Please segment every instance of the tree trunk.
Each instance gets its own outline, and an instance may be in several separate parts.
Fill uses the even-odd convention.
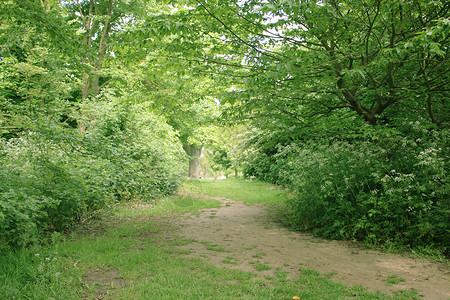
[[[190,156],[189,165],[189,170],[188,177],[191,178],[199,178],[200,168],[200,158],[202,154],[203,150],[203,146],[189,145],[183,145],[183,147],[186,153]]]

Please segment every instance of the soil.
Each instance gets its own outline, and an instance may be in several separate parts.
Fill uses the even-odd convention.
[[[181,221],[181,237],[197,241],[179,248],[191,250],[189,256],[206,258],[216,266],[255,272],[255,266],[262,264],[270,266],[270,270],[258,271],[262,276],[273,276],[277,269],[288,273],[288,279],[301,275],[301,269],[313,269],[335,281],[341,282],[349,286],[359,285],[371,290],[390,294],[399,290],[415,289],[425,299],[450,299],[450,272],[448,264],[400,254],[385,253],[367,249],[355,243],[321,239],[306,233],[289,231],[274,220],[272,212],[264,205],[248,205],[219,197],[222,202],[221,208],[204,210],[199,216],[189,215]],[[387,282],[387,278],[395,275],[405,281],[392,284]]]
[[[83,282],[87,283],[92,289],[91,293],[83,295],[83,299],[91,299],[93,298],[98,300],[106,298],[110,298],[107,296],[114,293],[114,291],[128,285],[128,281],[121,276],[119,271],[115,269],[93,268],[87,271],[83,276]]]

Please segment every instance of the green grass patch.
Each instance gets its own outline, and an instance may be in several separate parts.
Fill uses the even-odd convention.
[[[221,247],[215,244],[210,244],[212,243],[205,241],[207,242],[199,242],[204,245],[205,245],[207,250],[218,252],[232,252],[227,250],[223,247]]]
[[[239,264],[238,259],[235,258],[230,256],[227,256],[223,261],[222,259],[222,263],[228,264],[237,265]]]
[[[251,256],[254,258],[261,258],[267,255],[265,254],[267,253],[257,253]]]
[[[44,248],[23,250],[3,255],[0,259],[1,266],[0,273],[0,299],[7,299],[79,299],[83,298],[92,299],[98,298],[119,299],[291,299],[295,294],[302,299],[341,299],[348,298],[371,299],[413,299],[414,295],[409,292],[402,292],[395,296],[389,296],[379,293],[373,293],[359,287],[349,288],[342,284],[331,281],[316,272],[305,272],[297,279],[287,279],[281,273],[266,280],[254,273],[215,267],[202,259],[190,259],[177,252],[166,251],[164,242],[160,240],[157,244],[150,242],[137,243],[134,235],[119,238],[113,227],[105,236],[90,236],[78,237],[71,241],[50,245]],[[132,225],[129,232],[135,232]],[[123,227],[120,232],[125,232]]]
[[[208,199],[180,196],[174,196],[160,199],[153,202],[129,202],[121,204],[114,211],[116,216],[121,217],[129,217],[144,216],[160,214],[185,213],[198,213],[199,209],[218,208],[220,207],[220,201],[213,199]]]
[[[266,264],[262,264],[258,263],[254,265],[256,271],[262,271],[269,270],[272,268],[268,265]]]
[[[283,271],[279,268],[277,268],[275,273],[276,277],[280,280],[286,280],[286,279],[288,275],[288,273],[284,271]]]
[[[384,279],[384,280],[388,286],[394,285],[399,283],[407,281],[404,278],[400,277],[399,278],[397,274],[393,274]]]
[[[190,179],[185,181],[184,188],[189,194],[205,194],[214,197],[223,197],[237,201],[241,201],[248,204],[261,203],[284,203],[288,197],[286,192],[282,189],[273,185],[254,180],[233,179],[229,178],[229,179],[220,180],[204,179]]]

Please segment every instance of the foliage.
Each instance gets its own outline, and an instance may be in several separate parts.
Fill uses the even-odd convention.
[[[183,30],[189,40],[198,42],[184,52],[192,54],[191,59],[201,62],[197,69],[214,74],[214,78],[228,83],[228,87],[219,98],[230,105],[224,116],[230,122],[248,122],[253,126],[240,149],[244,154],[241,160],[247,175],[287,186],[297,193],[297,200],[288,201],[292,225],[302,229],[313,229],[316,233],[330,237],[359,239],[378,244],[417,248],[430,245],[446,252],[448,233],[448,212],[449,202],[448,162],[449,89],[448,70],[449,60],[448,43],[450,24],[448,17],[450,6],[444,1],[323,1],[249,1],[241,2],[223,0],[219,1],[194,1],[185,17],[192,21]],[[199,35],[203,32],[209,33],[205,38]]]
[[[212,155],[211,169],[219,171],[227,176],[234,172],[234,177],[238,178],[242,172],[241,164],[245,160],[248,153],[243,144],[245,143],[246,139],[251,133],[249,127],[243,124],[225,125],[223,121],[220,125],[215,127],[214,139],[207,147],[206,153]]]
[[[184,154],[172,128],[163,117],[157,116],[147,104],[129,104],[140,102],[135,100],[144,94],[139,92],[144,80],[137,74],[133,74],[135,67],[125,71],[123,67],[131,62],[127,60],[133,52],[117,52],[117,57],[111,50],[118,40],[123,40],[130,27],[128,21],[135,25],[149,13],[157,15],[169,7],[146,3],[135,1],[36,1],[32,0],[18,1],[2,1],[0,20],[1,25],[0,40],[0,173],[0,242],[5,246],[24,246],[37,241],[46,233],[64,230],[87,217],[97,210],[110,206],[117,201],[133,199],[150,200],[173,193],[179,184]],[[147,93],[143,98],[149,101],[155,94]]]
[[[258,118],[257,122],[296,128],[314,125],[337,112],[341,117],[356,116],[371,124],[384,124],[386,119],[409,116],[426,118],[440,127],[448,127],[448,62],[449,57],[448,46],[450,23],[448,17],[449,7],[445,1],[383,1],[379,0],[361,1],[268,1],[262,5],[259,1],[240,2],[223,0],[211,2],[194,1],[191,14],[192,31],[184,29],[191,41],[198,41],[198,46],[193,52],[197,59],[207,64],[209,72],[220,74],[223,81],[228,80],[233,85],[222,98],[235,106],[229,113],[239,118]],[[200,38],[198,32],[209,32],[208,38]],[[204,42],[209,42],[210,47],[205,47]]]
[[[178,186],[181,174],[181,165],[185,159],[181,146],[172,127],[167,124],[164,118],[153,115],[146,104],[124,105],[120,103],[125,99],[119,99],[114,103],[92,103],[86,110],[95,121],[95,125],[87,135],[91,141],[96,141],[98,137],[103,137],[112,144],[110,148],[98,143],[89,144],[91,151],[104,158],[114,162],[118,169],[112,173],[122,178],[117,182],[121,183],[113,187],[122,198],[128,199],[133,198],[152,199],[159,195],[167,195],[175,191]]]
[[[109,162],[90,156],[83,156],[80,152],[69,150],[73,143],[51,142],[39,132],[29,132],[28,134],[8,141],[2,139],[1,152],[2,159],[1,164],[0,197],[1,209],[0,214],[1,218],[0,227],[3,245],[22,246],[35,241],[43,231],[62,230],[76,221],[80,220],[83,214],[90,210],[102,207],[107,203],[107,199],[112,200],[106,188],[109,184],[107,178],[102,176],[102,170],[108,170]],[[61,138],[65,134],[67,139],[74,138],[66,132],[53,130],[53,133]]]
[[[180,146],[174,147],[176,139],[175,134],[163,120],[141,109],[135,108],[132,113],[124,111],[123,107],[110,106],[103,111],[97,110],[97,127],[84,136],[71,129],[65,129],[50,121],[42,121],[35,129],[14,139],[1,139],[0,208],[0,228],[2,245],[23,246],[34,241],[46,232],[63,230],[84,218],[86,214],[112,204],[118,201],[138,198],[146,200],[151,200],[158,196],[172,193],[178,185],[180,177],[180,161],[183,157]]]
[[[102,208],[121,199],[150,199],[173,192],[179,183],[181,165],[184,160],[180,141],[189,154],[194,168],[204,145],[209,145],[208,158],[213,170],[224,171],[232,167],[237,178],[243,165],[248,175],[287,186],[299,195],[289,203],[292,224],[330,237],[363,239],[375,244],[394,244],[415,247],[431,244],[443,250],[448,231],[448,170],[449,60],[448,43],[450,24],[448,17],[450,6],[444,1],[403,1],[399,0],[335,1],[193,1],[91,0],[69,1],[3,0],[0,9],[0,225],[1,241],[14,246],[30,243],[43,232],[61,230],[82,219],[86,212]],[[217,123],[233,124],[219,132]],[[228,108],[220,119],[220,102]]]
[[[288,223],[297,229],[306,230],[313,230],[316,234],[330,238],[362,240],[374,245],[415,248],[431,245],[443,252],[448,251],[447,241],[449,232],[448,217],[449,213],[450,185],[448,174],[449,169],[448,130],[436,131],[427,129],[429,122],[418,122],[403,123],[394,128],[378,128],[374,134],[377,139],[347,138],[335,138],[312,140],[302,143],[293,143],[273,150],[271,155],[261,150],[247,167],[248,174],[284,185],[296,193],[296,197],[288,201]]]
[[[210,149],[210,153],[212,157],[212,160],[214,164],[211,168],[215,171],[222,170],[226,170],[230,168],[231,166],[231,162],[226,151],[226,150],[223,149],[218,147],[211,150]]]
[[[0,56],[0,136],[9,137],[14,137],[22,131],[31,128],[34,120],[41,117],[66,122],[71,111],[70,91],[76,84],[75,80],[69,75],[70,71],[59,53],[53,48],[45,43],[49,38],[45,36],[38,36],[33,27],[28,27],[26,23],[20,25],[11,23],[6,26],[6,30],[0,36],[5,44],[1,49]],[[10,41],[10,34],[18,34],[19,38],[14,38],[14,42]],[[16,31],[27,31],[20,34]]]

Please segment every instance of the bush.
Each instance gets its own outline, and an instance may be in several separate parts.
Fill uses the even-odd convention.
[[[105,159],[114,163],[115,169],[112,173],[115,177],[113,188],[117,196],[122,199],[139,198],[146,200],[150,200],[162,195],[168,195],[174,192],[180,183],[182,172],[182,166],[186,159],[184,151],[175,133],[162,117],[157,117],[148,110],[145,105],[137,105],[129,106],[118,103],[98,103],[94,109],[97,115],[95,127],[89,133],[87,147],[91,153],[95,153]],[[99,143],[98,139],[104,139],[108,141],[105,148],[105,143]]]
[[[448,251],[449,229],[450,185],[448,173],[449,150],[448,143],[448,130],[430,130],[420,122],[403,124],[393,129],[378,131],[376,137],[368,141],[357,139],[332,139],[285,146],[272,158],[276,162],[268,164],[267,156],[263,154],[253,161],[252,167],[257,170],[267,170],[264,179],[270,178],[274,182],[288,187],[298,195],[287,203],[290,225],[301,230],[311,230],[319,235],[330,238],[362,240],[377,245],[416,248],[432,246],[443,251]]]
[[[1,140],[0,187],[0,224],[1,242],[15,246],[22,246],[36,240],[42,232],[49,231],[62,230],[80,219],[83,214],[90,210],[94,210],[104,206],[108,199],[112,200],[106,188],[107,180],[102,177],[97,168],[103,163],[91,157],[86,157],[74,152],[69,154],[34,134],[29,135],[7,141]]]
[[[38,241],[45,233],[64,230],[82,219],[86,214],[108,206],[118,201],[134,198],[149,200],[172,193],[178,186],[181,176],[180,166],[184,156],[173,131],[163,120],[141,109],[133,109],[134,113],[125,114],[122,106],[113,106],[108,109],[98,110],[97,125],[82,136],[76,129],[63,128],[60,124],[43,119],[37,123],[35,128],[17,138],[0,140],[0,244],[14,247],[23,246]]]

